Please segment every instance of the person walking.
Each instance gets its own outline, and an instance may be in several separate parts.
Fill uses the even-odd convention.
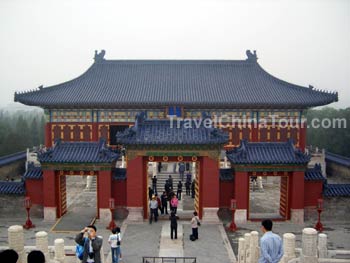
[[[180,180],[177,186],[177,196],[178,200],[181,200],[182,187],[182,183]]]
[[[192,230],[193,241],[197,239],[198,239],[198,226],[200,226],[200,223],[198,215],[196,211],[193,214],[193,216],[191,220],[191,224]]]
[[[171,214],[169,218],[170,222],[171,234],[171,239],[173,239],[174,235],[176,240],[177,238],[177,227],[178,225],[177,220],[180,218],[173,212],[171,212]]]
[[[119,262],[120,252],[120,248],[121,240],[120,229],[121,228],[117,227],[113,229],[112,228],[112,233],[109,237],[108,241],[111,247],[112,263],[117,263]]]
[[[191,184],[191,197],[194,198],[195,198],[195,180],[193,180]]]
[[[95,235],[97,230],[95,226],[94,225],[90,225],[86,227],[76,236],[75,241],[78,244],[84,247],[83,258],[82,263],[101,263],[101,258],[100,251],[102,246],[103,240]],[[85,234],[87,234],[87,238],[83,238]]]
[[[157,217],[158,203],[155,196],[153,194],[152,199],[149,203],[150,210],[150,214],[149,223],[152,224],[153,218],[154,215],[154,221],[157,222]]]
[[[186,180],[185,185],[186,191],[186,195],[189,196],[190,196],[190,192],[191,182],[190,180]]]
[[[170,189],[173,190],[173,179],[171,175],[169,175],[168,181]]]
[[[167,205],[168,201],[168,197],[165,191],[163,191],[163,193],[161,197],[161,201],[162,207],[161,214],[168,214]]]
[[[177,213],[178,201],[178,199],[175,194],[174,194],[171,200],[171,204],[172,210],[175,214]]]
[[[274,233],[272,231],[273,222],[269,219],[266,219],[262,221],[261,226],[262,224],[261,229],[263,233],[263,235],[260,240],[260,256],[258,262],[259,263],[276,263],[280,262],[284,252],[283,251],[282,241],[281,237]]]
[[[179,169],[180,179],[182,182],[184,179],[184,174],[186,166],[185,165],[182,161],[179,165]]]
[[[154,195],[154,192],[152,188],[150,187],[149,186],[148,191],[149,200],[152,200],[152,196]]]
[[[157,193],[157,178],[155,174],[154,177],[152,179],[152,189],[155,194]]]
[[[158,208],[160,212],[162,211],[162,207],[161,200],[156,192],[155,196],[158,204]],[[159,216],[158,209],[157,211],[157,218]]]

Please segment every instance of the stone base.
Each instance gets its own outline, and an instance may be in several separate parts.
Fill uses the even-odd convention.
[[[126,223],[134,223],[132,224],[139,223],[143,223],[143,208],[141,207],[127,207],[129,213],[126,219]]]
[[[221,222],[217,214],[218,210],[218,208],[216,207],[207,208],[203,207],[203,211],[202,222],[205,224],[221,224]]]
[[[104,224],[108,224],[111,220],[111,210],[107,208],[100,208],[99,211],[99,221]]]
[[[55,207],[44,207],[44,221],[56,221],[57,217],[57,208]]]
[[[247,210],[245,209],[237,209],[235,213],[235,223],[238,224],[246,224],[247,222]]]
[[[299,224],[303,224],[304,222],[304,209],[291,209],[291,222],[294,223]]]

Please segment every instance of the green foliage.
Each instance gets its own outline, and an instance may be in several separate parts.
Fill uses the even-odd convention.
[[[39,110],[23,111],[19,111],[11,112],[3,110],[0,110],[0,156],[2,156],[26,150],[28,148],[39,145],[44,143],[44,132],[45,120],[43,111]]]
[[[306,116],[308,125],[307,134],[307,144],[322,149],[323,147],[327,151],[350,157],[350,108],[342,109],[337,109],[326,107],[319,110],[308,110]],[[322,121],[325,127],[312,127],[312,120],[316,120],[313,124],[322,124]]]

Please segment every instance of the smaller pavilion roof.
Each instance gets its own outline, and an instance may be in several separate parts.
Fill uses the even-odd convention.
[[[324,181],[327,179],[322,175],[322,171],[321,166],[320,164],[314,164],[316,165],[312,168],[308,168],[305,172],[304,180],[305,179],[307,181]]]
[[[350,197],[350,184],[326,184],[323,193],[323,195],[327,197],[341,197],[339,196],[346,197]]]
[[[26,151],[21,151],[23,152],[18,152],[13,154],[7,155],[0,158],[0,167],[10,164],[16,161],[23,160],[26,158]]]
[[[54,146],[47,151],[38,155],[39,159],[41,163],[109,163],[113,161],[118,159],[119,154],[113,151],[106,146],[106,141],[102,139],[98,142],[62,142],[59,140],[57,140]]]
[[[1,181],[0,184],[0,194],[14,194],[21,195],[25,193],[25,191],[24,182],[17,182],[5,181]]]
[[[43,178],[43,174],[42,170],[40,166],[34,166],[34,164],[30,163],[27,170],[23,175],[24,179],[30,179],[41,180]]]
[[[325,157],[326,161],[328,161],[339,164],[340,165],[347,166],[345,167],[350,167],[350,158],[344,156],[329,152],[326,152],[326,156]]]
[[[249,142],[246,140],[242,140],[239,147],[227,152],[226,154],[229,161],[234,164],[306,164],[310,160],[310,156],[303,153],[298,149],[295,148],[292,141],[290,140],[287,142]]]
[[[197,123],[193,120],[191,123],[183,121],[178,124],[176,120],[151,120],[145,119],[145,115],[143,111],[136,117],[136,121],[134,126],[122,132],[117,134],[117,142],[126,145],[138,145],[136,144],[150,145],[154,144],[159,145],[167,145],[171,144],[178,145],[189,145],[194,144],[198,145],[219,144],[224,144],[228,142],[228,134],[220,129],[213,128],[209,128],[204,125],[204,121]]]

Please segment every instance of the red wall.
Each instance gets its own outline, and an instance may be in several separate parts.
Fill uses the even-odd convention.
[[[234,199],[234,182],[233,180],[231,181],[220,181],[220,202],[219,207],[224,208],[229,208],[230,206],[230,201],[233,197]]]
[[[55,171],[49,170],[43,170],[43,193],[44,201],[43,203],[45,207],[57,207],[58,193],[58,178],[56,178],[56,176]]]
[[[142,189],[144,188],[143,171],[143,158],[140,156],[128,161],[127,173],[126,190],[126,202],[128,207],[141,207],[143,206],[144,192],[147,192],[147,189]]]
[[[200,197],[202,205],[202,207],[219,207],[219,165],[217,160],[212,159],[208,157],[202,157],[203,159],[201,172],[202,176],[200,179],[200,182],[202,186],[202,189]]]
[[[127,205],[126,198],[126,180],[112,180],[112,196],[115,200],[116,207],[117,206],[123,206],[123,207]]]
[[[97,177],[98,181],[98,207],[101,208],[109,208],[109,200],[111,197],[111,189],[112,191],[111,183],[112,179],[111,178],[111,171],[109,170],[107,171],[99,171],[99,173]]]
[[[321,181],[305,181],[304,201],[304,205],[305,207],[309,206],[316,207],[317,205],[317,199],[322,197],[323,182]]]
[[[44,204],[43,182],[43,180],[36,180],[26,179],[25,183],[26,191],[26,195],[30,197],[33,204],[42,205]]]
[[[294,171],[292,177],[291,187],[290,191],[291,197],[290,208],[293,209],[303,209],[304,207],[304,192],[305,194],[304,185],[304,171]]]
[[[237,202],[237,209],[248,209],[248,199],[249,191],[248,193],[249,185],[249,180],[247,172],[236,171],[235,174],[235,182],[234,187],[235,191],[235,198]]]

